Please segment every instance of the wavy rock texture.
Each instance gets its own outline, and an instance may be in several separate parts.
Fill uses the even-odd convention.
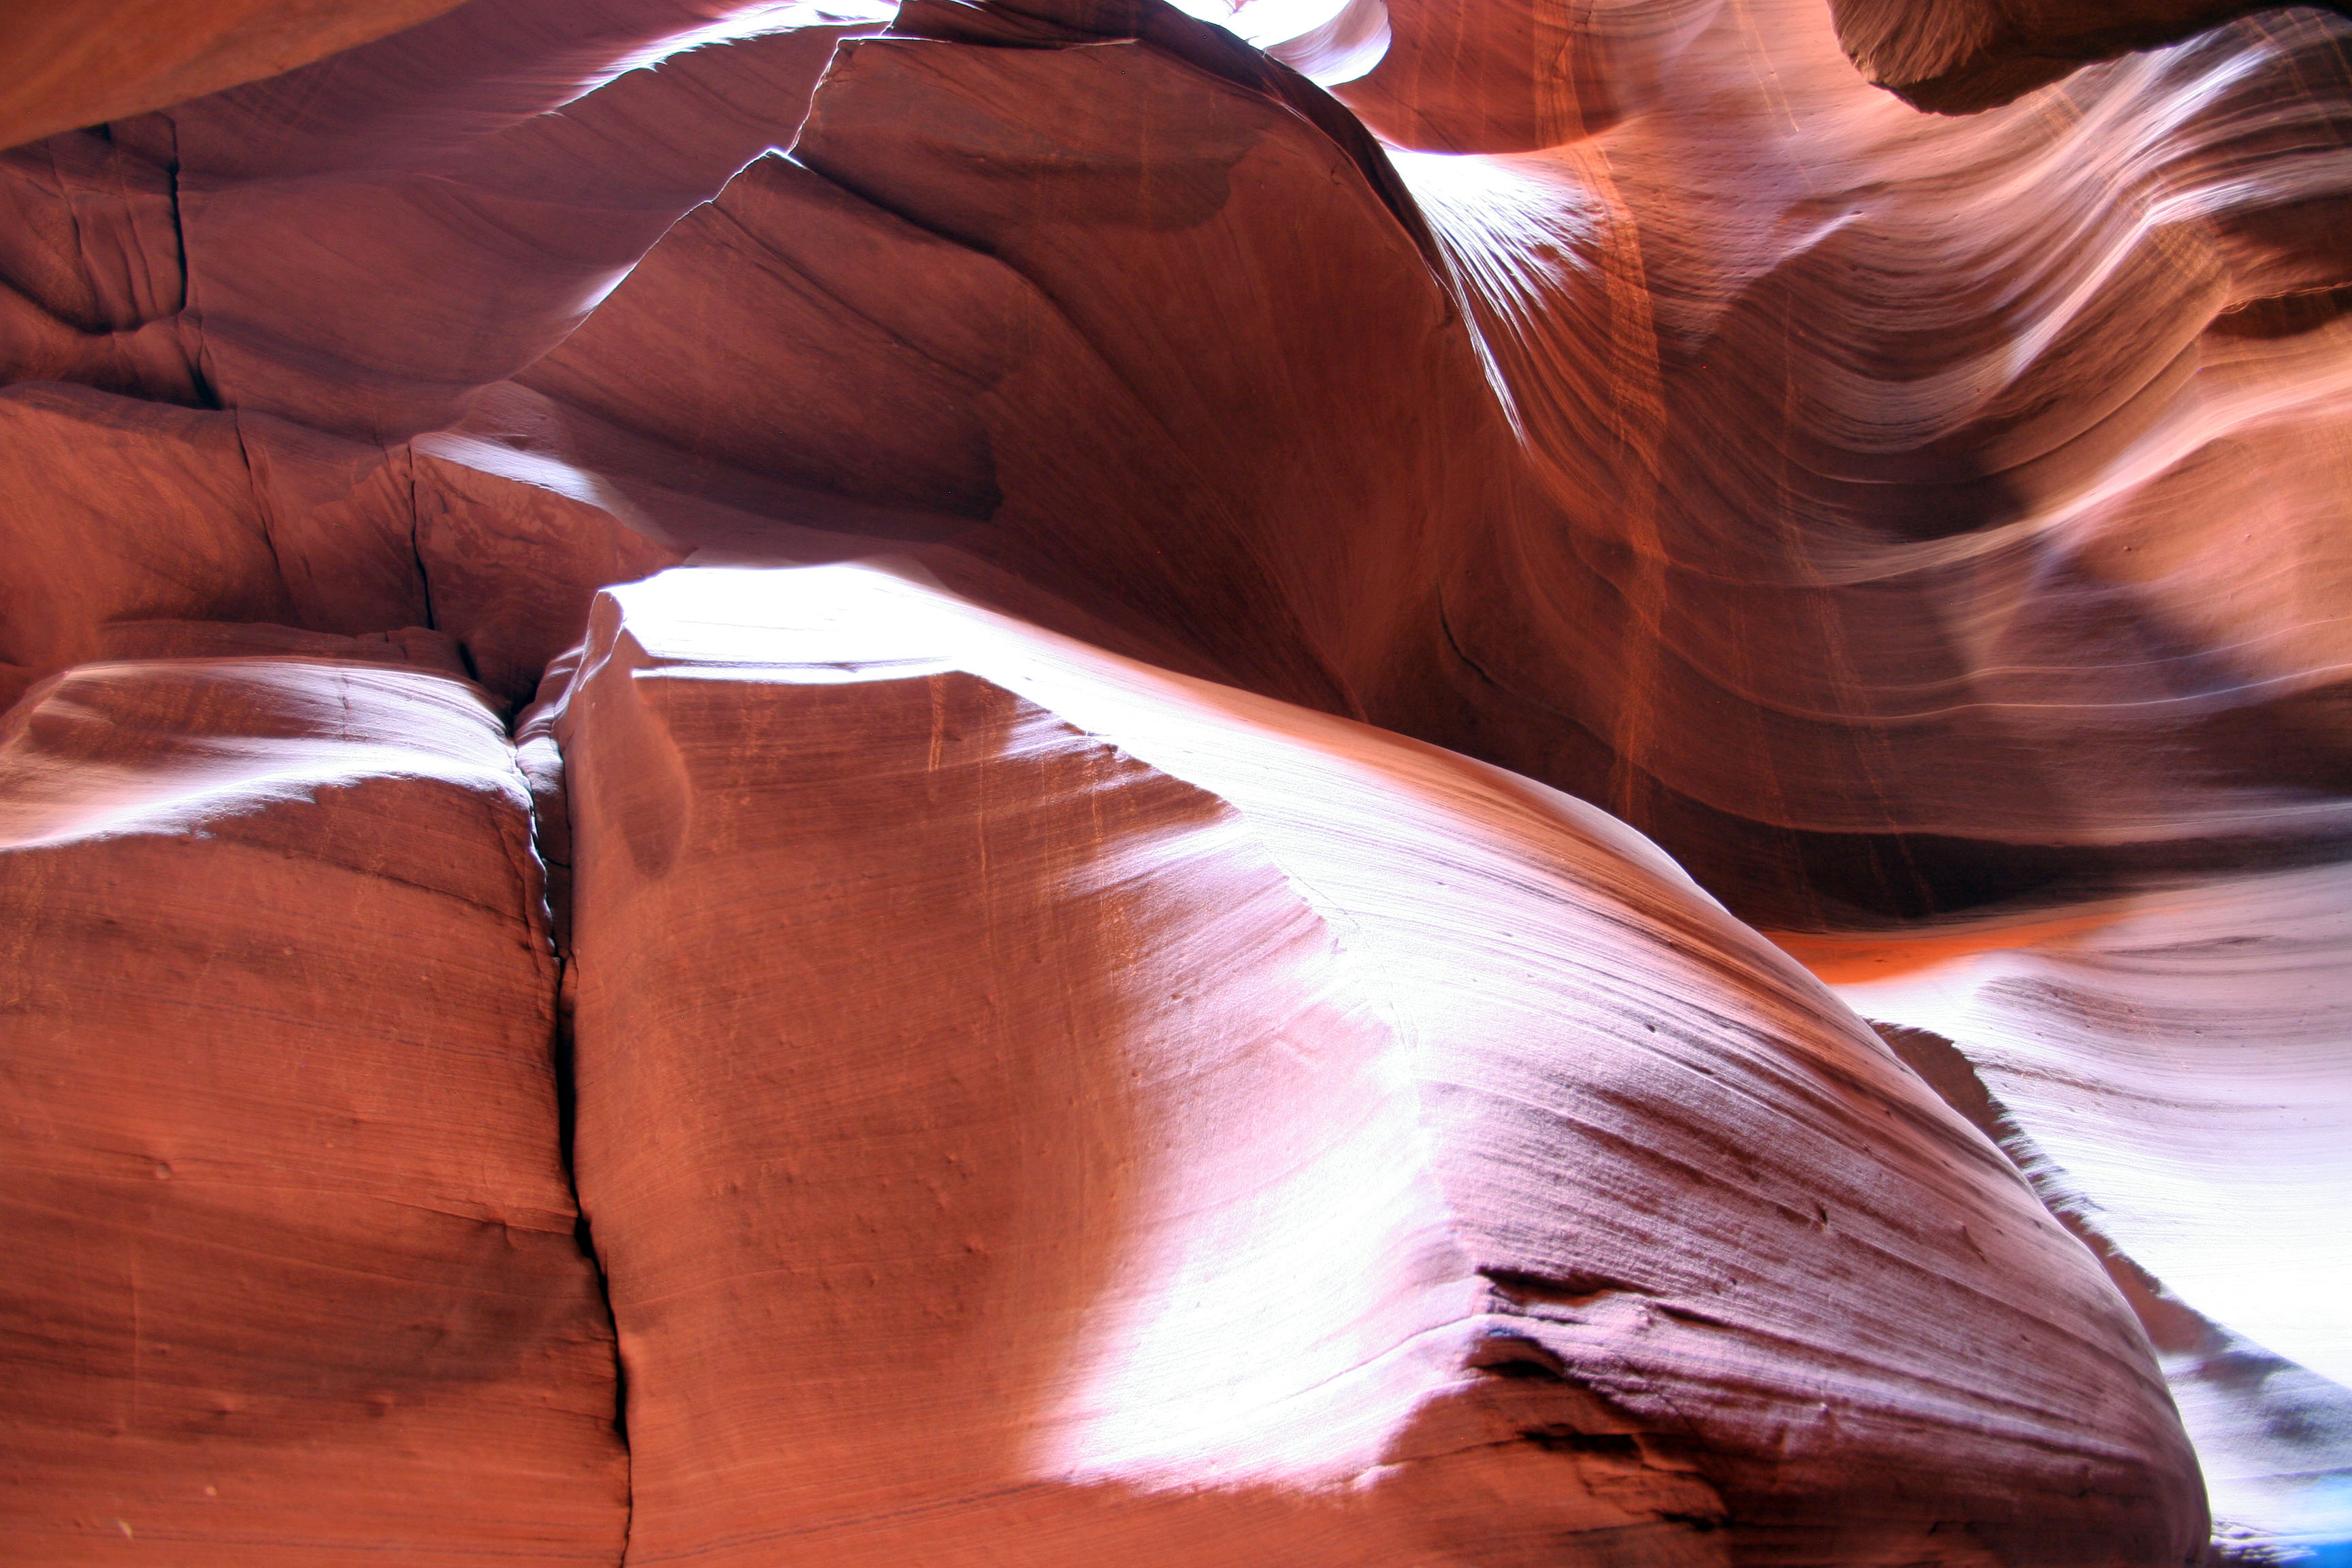
[[[9,81],[0,92],[0,147],[163,107],[202,94],[270,76],[411,26],[452,8],[459,0],[218,0],[194,6],[166,0],[81,0],[65,6],[12,6],[0,22],[0,54],[12,62]]]
[[[1527,781],[1377,731],[1129,664],[879,573],[674,572],[601,598],[579,672],[548,721],[565,755],[572,849],[581,1196],[605,1260],[630,1390],[634,1561],[1104,1561],[1505,1562],[1917,1561],[1948,1530],[2007,1562],[2157,1561],[2193,1552],[2202,1531],[2189,1456],[2128,1312],[2006,1164],[1803,974],[1615,822]]]
[[[2063,0],[2023,5],[1995,0],[1940,0],[1926,5],[1889,5],[1881,0],[1832,0],[1840,39],[1864,74],[1918,107],[1946,112],[1967,112],[2011,101],[2024,92],[2063,79],[2085,63],[2186,38],[2231,20],[2275,7],[2233,0],[2161,0],[2125,5]]]
[[[614,1561],[626,1522],[626,1461],[614,1431],[613,1335],[558,1151],[551,987],[524,785],[495,714],[432,632],[361,642],[282,630],[149,623],[115,627],[116,655],[42,683],[0,729],[0,1051],[7,1065],[0,1338],[10,1389],[0,1433],[0,1512],[12,1561],[250,1564]]]
[[[2352,1465],[2352,1377],[2341,1321],[2352,1265],[2342,1227],[2324,1218],[2326,1198],[2352,1184],[2339,1131],[2352,1112],[2352,1067],[2342,1047],[2352,1003],[2345,980],[2352,922],[2344,867],[2211,880],[1918,933],[1783,939],[1862,1014],[1897,1026],[1892,1041],[2011,1153],[2055,1211],[2101,1254],[2150,1329],[2199,1450],[2224,1534],[2324,1544],[2352,1531],[2352,1500],[2341,1479]]]
[[[2220,20],[1738,0],[1625,0],[1567,10],[1401,0],[1235,25],[1337,84],[1337,101],[1229,34],[1146,0],[917,0],[888,15],[677,1],[483,0],[317,65],[0,155],[0,689],[12,696],[92,659],[199,660],[425,625],[499,698],[517,701],[583,628],[595,589],[685,561],[819,563],[892,552],[962,598],[1054,636],[1251,697],[1153,676],[1160,705],[1106,710],[1097,731],[1005,675],[872,672],[828,687],[675,647],[635,675],[618,605],[702,625],[735,581],[708,572],[609,600],[595,659],[557,661],[519,738],[558,912],[575,921],[582,1142],[575,1172],[614,1275],[638,1479],[632,1553],[1139,1549],[1169,1526],[1281,1543],[1297,1561],[1546,1549],[1597,1561],[2178,1562],[2198,1527],[2194,1480],[2120,1312],[2137,1307],[2203,1458],[2230,1538],[2250,1548],[2351,1533],[2333,1135],[2344,1126],[2331,912],[2347,854],[2343,494],[2347,23],[2284,11],[2212,27],[2028,92],[2042,60],[2121,48]],[[1429,1300],[1517,1272],[1551,1282],[1505,1313],[1551,1323],[1517,1379],[1476,1373],[1468,1352],[1384,1364],[1359,1426],[1267,1458],[1239,1436],[1274,1409],[1251,1335],[1303,1367],[1409,1310],[1370,1209],[1335,1253],[1241,1190],[1271,1150],[1321,1131],[1297,1169],[1356,1170],[1398,1117],[1425,1138],[1448,1261]],[[1716,1091],[1680,1064],[1772,1081],[1705,1116],[1709,1159],[1790,1159],[1859,1106],[1908,1107],[1870,1170],[1911,1172],[1901,1199],[1842,1163],[1851,1145],[1788,1177],[1834,1217],[1787,1253],[1696,1161],[1675,1182],[1607,1163],[1583,1133],[1450,1120],[1436,1078],[1412,1078],[1456,1049],[1463,1093],[1639,1082],[1608,1102],[1628,1148],[1678,1137]],[[1645,835],[1886,1027],[1912,1077],[1852,1016],[1540,784],[1480,786],[1404,796],[1359,779],[1436,743],[1583,798]],[[1927,1252],[1848,1257],[1834,1215],[1994,1203],[2004,1232],[1939,1267],[2067,1346],[2004,1363],[1989,1323],[1920,1290]],[[1332,1307],[1150,1341],[1149,1304],[1230,1250],[1241,1313],[1253,1247],[1328,1280]],[[1526,1267],[1477,1238],[1671,1237],[1674,1277],[1614,1272],[1659,1310],[1601,1321],[1572,1255]],[[814,935],[739,970],[718,961],[744,939],[668,868],[740,849],[742,897]],[[1210,722],[1272,727],[1232,755],[1358,758],[1213,778],[1135,738]],[[1333,1007],[1328,1061],[1227,1077],[1207,1038],[1257,1038]],[[960,985],[916,914],[1058,953],[1066,995],[1001,955]],[[1635,1013],[1559,1015],[1580,986],[1665,989],[1716,1018],[1668,1050]],[[948,1409],[935,1464],[886,1474],[876,1430],[905,1431],[947,1365],[983,1380]],[[1163,1465],[1155,1377],[1248,1392]],[[946,1157],[944,1127],[1034,1177],[977,1165],[918,1203],[903,1162]],[[1265,868],[1361,863],[1365,892],[1328,910]],[[2023,1205],[1922,1081],[2007,1151],[2057,1219]],[[1606,929],[1526,922],[1546,855],[1588,868],[1542,898]],[[706,1060],[695,1042],[821,1041],[810,1083],[749,1047]],[[1240,1215],[1213,1246],[1153,1194],[1199,1191]],[[1787,1273],[1786,1301],[1723,1318],[1724,1279]],[[952,1263],[887,1296],[888,1232]],[[919,1000],[904,1018],[845,1000],[878,965]],[[1049,1106],[1077,1103],[1091,1142],[1021,1142]],[[1792,1088],[1791,1061],[1860,1074],[1859,1101]],[[1492,826],[1482,789],[1545,803],[1550,827]],[[1464,843],[1503,859],[1458,893],[1429,885]],[[1434,1058],[1363,976],[1428,1001]],[[836,1496],[778,1471],[775,1446],[811,1444]],[[908,1105],[870,1106],[863,1073],[904,1061]],[[1451,911],[1385,938],[1374,906]],[[1001,810],[1008,885],[973,847]],[[856,1345],[818,1382],[794,1347]]]

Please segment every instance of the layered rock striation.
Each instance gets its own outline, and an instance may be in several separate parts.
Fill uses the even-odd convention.
[[[2009,1562],[2154,1561],[2194,1552],[2202,1529],[2190,1458],[2127,1310],[2003,1161],[1813,982],[1613,821],[1529,782],[1375,730],[1124,662],[871,569],[673,572],[600,598],[580,667],[545,721],[566,759],[580,1193],[604,1261],[630,1392],[634,1560],[1129,1560],[1487,1563],[1916,1560],[1952,1528]]]
[[[1565,11],[1396,0],[1204,21],[1146,0],[925,0],[868,11],[663,0],[476,0],[311,65],[174,104],[436,9],[197,7],[102,94],[68,48],[9,102],[29,141],[0,158],[0,900],[9,903],[8,1132],[39,1192],[6,1212],[17,1254],[0,1539],[31,1561],[811,1561],[2176,1563],[2221,1549],[2273,1555],[2352,1535],[2340,1248],[2344,766],[2345,22],[2324,12],[1626,0]]]
[[[0,1228],[12,1261],[0,1301],[8,1393],[0,1441],[0,1530],[16,1562],[79,1563],[135,1554],[181,1563],[614,1562],[627,1527],[627,1462],[616,1430],[613,1330],[559,1149],[551,958],[531,840],[528,793],[498,716],[431,631],[362,642],[297,632],[149,623],[120,633],[130,647],[40,684],[0,728],[0,926],[8,933],[0,1029],[7,1096]]]

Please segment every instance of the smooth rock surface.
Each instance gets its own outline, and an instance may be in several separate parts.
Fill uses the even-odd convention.
[[[184,1564],[615,1563],[628,1504],[611,1328],[561,1159],[554,1060],[553,976],[523,783],[490,705],[430,632],[361,644],[280,628],[121,627],[151,658],[83,665],[43,683],[0,724],[0,1240],[11,1261],[0,1286],[0,1536],[10,1562],[58,1564],[143,1560]]]
[[[10,701],[43,676],[97,656],[119,623],[163,620],[280,624],[342,637],[422,624],[446,634],[458,668],[511,703],[530,697],[549,660],[581,635],[590,595],[604,583],[639,576],[681,558],[614,516],[622,506],[577,472],[457,439],[390,447],[342,439],[263,415],[196,412],[61,384],[0,388],[0,463],[19,479],[0,505],[0,545],[12,567],[0,580],[0,702]]]
[[[918,6],[897,25],[920,39],[854,43],[793,145],[696,209],[747,156],[789,139],[840,26],[775,31],[646,5],[566,32],[523,0],[506,0],[342,57],[332,93],[301,72],[79,142],[17,195],[43,214],[108,176],[109,229],[184,236],[187,309],[154,241],[138,288],[77,284],[50,250],[23,261],[24,290],[81,336],[27,342],[26,365],[152,398],[206,397],[386,443],[455,418],[451,438],[625,495],[629,525],[677,547],[726,541],[804,560],[908,542],[952,581],[1174,664],[1453,745],[1595,799],[1656,837],[1743,914],[1782,926],[1947,911],[2073,877],[2304,855],[2338,839],[2335,508],[2343,190],[2341,24],[2304,13],[2225,27],[1969,120],[1924,119],[1858,79],[1811,0],[1598,13],[1589,26],[1655,36],[1663,91],[1564,145],[1518,156],[1381,157],[1309,86],[1261,63],[1253,75],[1153,8]]]
[[[264,81],[14,148],[0,167],[0,703],[90,661],[320,658],[472,672],[497,700],[563,689],[593,591],[686,559],[811,563],[899,552],[969,599],[1103,649],[1449,747],[1570,791],[1648,834],[1710,891],[1831,973],[1853,952],[1964,952],[1995,977],[1867,1005],[1911,1064],[2011,1154],[2141,1317],[2200,1449],[2234,1551],[2347,1538],[2341,1271],[2336,891],[2347,841],[2346,412],[2352,110],[2346,22],[2321,10],[1798,0],[1251,5],[1230,19],[1272,51],[1142,0],[918,0],[897,12],[658,0],[474,0],[427,23]],[[1739,1468],[1745,1427],[1726,1415],[1704,1484],[1750,1534],[1693,1531],[1617,1439],[1546,1451],[1576,1470],[1552,1522],[1598,1542],[1590,1500],[1632,1478],[1625,1552],[1927,1552],[1829,1459],[1782,1495]],[[1441,1555],[1499,1516],[1474,1467],[1342,1524],[1288,1480],[1255,1538],[1345,1557],[1363,1520]],[[1939,1471],[1916,1493],[1951,1500],[1932,1550],[1957,1563],[2020,1553],[1998,1499]],[[551,889],[572,900],[554,709],[518,732]],[[981,695],[972,724],[1020,738],[1033,821],[1052,823],[1076,763]],[[1308,964],[1254,990],[1254,949],[1216,961],[1234,1018],[1285,1016],[1279,996],[1352,994]],[[1224,883],[1214,854],[1165,857],[1170,952]],[[1400,818],[1395,878],[1436,857],[1471,829],[1450,809]],[[1159,773],[1105,788],[1144,837],[1181,836]],[[1754,1399],[1744,1361],[1675,1361],[1702,1410]],[[1567,1146],[1529,1133],[1525,1191],[1585,1203]],[[1775,1258],[1764,1224],[1690,1240],[1694,1270]],[[691,1459],[668,1447],[660,1540],[699,1531]],[[1087,1482],[1109,1541],[1158,1506],[1125,1479]],[[2067,1438],[2155,1455],[2149,1405]],[[1465,943],[1518,907],[1493,887],[1446,909]],[[1149,762],[1263,827],[1280,803]],[[1683,1204],[1631,1184],[1591,1201],[1612,1224]],[[774,1405],[778,1426],[856,1448],[800,1392]],[[717,984],[648,935],[644,986]],[[1443,947],[1465,993],[1499,984],[1496,950]],[[2154,1542],[2188,1505],[2178,1468],[2132,1528]],[[1651,949],[1602,943],[1611,984],[1653,985]],[[1066,1466],[1034,1519],[1048,1552],[1073,1491]],[[2107,1333],[2115,1296],[2093,1277],[2075,1305]],[[1856,1409],[1943,1409],[1889,1383]],[[1922,116],[1855,69],[1907,93],[1983,113]],[[665,803],[695,795],[656,767],[631,785]],[[1203,1170],[1259,1157],[1201,1133]],[[756,1480],[733,1436],[687,1434]],[[727,1506],[770,1525],[768,1479]]]
[[[1200,71],[1157,42],[1015,49],[918,17],[926,38],[854,41],[821,89],[791,160],[762,160],[667,237],[578,332],[526,371],[532,425],[486,402],[476,433],[607,470],[674,537],[808,559],[876,538],[974,556],[1112,626],[1158,634],[1181,667],[1454,746],[1591,798],[1654,837],[1744,916],[1794,928],[1946,912],[2077,878],[2334,854],[2347,830],[2334,715],[2346,659],[2327,597],[2343,574],[2332,422],[2341,417],[2342,192],[2343,25],[2304,16],[2083,72],[2053,98],[1959,121],[1926,119],[1854,79],[1824,16],[1789,3],[1771,20],[1717,10],[1675,56],[1684,94],[1576,145],[1516,157],[1401,155],[1391,160],[1434,247],[1346,149],[1280,105]]]
[[[2067,76],[2086,63],[2181,40],[2241,16],[2280,8],[2253,0],[1932,0],[1925,4],[1891,4],[1885,0],[1831,0],[1841,40],[1864,74],[1917,107],[1941,112],[1969,112],[1994,106]]]
[[[77,0],[69,5],[12,5],[0,19],[0,53],[12,66],[5,90],[0,90],[0,147],[8,147],[69,129],[135,114],[284,71],[408,26],[454,7],[460,0],[208,0],[198,5],[177,0]]]
[[[876,568],[676,571],[600,596],[587,648],[548,726],[563,749],[570,820],[580,1194],[608,1278],[629,1389],[634,1562],[908,1561],[1377,1563],[2185,1562],[2204,1539],[2195,1467],[2129,1310],[2000,1155],[1816,984],[1608,817],[1523,779],[1365,727],[1114,658]]]
[[[2342,1047],[2352,1015],[2352,900],[2342,866],[2152,887],[2125,897],[1911,931],[1781,938],[1861,1014],[1895,1026],[1897,1049],[1946,1060],[1938,1089],[1998,1137],[2053,1207],[2105,1256],[2150,1329],[2202,1461],[2224,1539],[2270,1540],[2290,1550],[2330,1544],[2352,1531],[2352,1339],[2346,1330],[2352,1246],[2338,1215],[2352,1172],[2339,1131],[2352,1116],[2352,1064]]]

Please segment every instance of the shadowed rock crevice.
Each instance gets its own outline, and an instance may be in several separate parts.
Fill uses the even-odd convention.
[[[569,942],[572,926],[569,814],[564,795],[561,755],[550,733],[546,710],[534,708],[518,715],[511,731],[517,738],[517,772],[530,803],[531,854],[541,871],[540,896],[545,917],[544,934],[553,958],[550,1005],[552,1081],[561,1162],[575,1211],[572,1235],[576,1247],[592,1270],[608,1331],[614,1322],[609,1276],[586,1209],[581,1203],[576,1157],[578,1095],[574,1021],[575,959]],[[611,1372],[613,1393],[611,1429],[625,1456],[625,1503],[621,1548],[613,1561],[617,1565],[628,1562],[627,1530],[635,1510],[626,1487],[629,1441],[628,1372],[615,1335]]]

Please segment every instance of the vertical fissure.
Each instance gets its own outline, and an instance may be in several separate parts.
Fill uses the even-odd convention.
[[[625,1468],[622,1543],[615,1566],[627,1562],[634,1521],[634,1455],[628,1426],[628,1373],[621,1350],[610,1282],[580,1188],[576,1163],[577,1089],[573,995],[576,965],[570,940],[570,873],[567,824],[551,820],[564,808],[560,761],[551,739],[543,735],[546,753],[557,760],[559,769],[535,780],[518,764],[530,802],[530,851],[541,869],[541,910],[552,965],[551,1057],[561,1167],[574,1205],[574,1241],[590,1269],[614,1337],[612,1429],[623,1453]],[[517,715],[515,738],[529,744],[533,738],[518,732],[529,727],[529,713]],[[559,854],[558,836],[565,840]]]
[[[402,453],[407,479],[407,509],[410,521],[409,539],[413,563],[423,601],[425,626],[439,630],[434,608],[429,574],[421,548],[421,515],[418,503],[415,470],[415,454],[413,447],[403,447]],[[533,818],[535,837],[537,833],[538,813],[534,808]],[[465,657],[469,672],[473,667],[469,655]],[[561,965],[562,952],[559,944],[558,959]]]

